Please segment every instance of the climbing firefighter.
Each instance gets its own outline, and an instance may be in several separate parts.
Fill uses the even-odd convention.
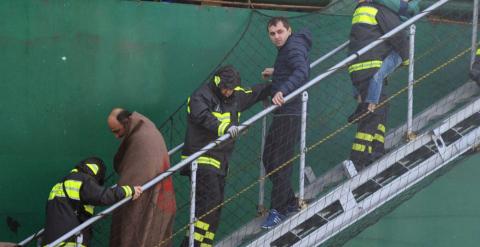
[[[100,158],[95,157],[91,157],[79,162],[69,174],[53,187],[49,195],[46,207],[46,216],[45,231],[42,237],[42,245],[46,245],[53,242],[94,215],[94,206],[104,206],[113,204],[127,197],[133,197],[133,200],[137,199],[142,192],[141,186],[118,186],[109,189],[103,186],[106,169],[104,163]],[[59,245],[67,247],[87,246],[92,236],[92,229],[86,228],[81,233],[66,240]]]
[[[480,49],[479,47],[476,51],[476,54],[475,59],[470,72],[470,78],[473,80],[480,86]]]
[[[195,245],[204,247],[213,246],[213,242],[220,218],[221,206],[224,196],[225,177],[228,169],[228,162],[234,148],[234,139],[239,133],[238,125],[241,112],[247,109],[257,102],[266,99],[270,93],[270,83],[254,85],[250,88],[242,88],[240,75],[233,66],[227,65],[217,70],[211,80],[195,91],[187,100],[187,129],[184,147],[182,151],[182,160],[198,151],[208,144],[229,132],[232,138],[208,151],[196,159],[198,164],[196,190],[195,216],[199,220],[195,221],[194,239]],[[190,169],[185,169],[181,171],[183,175],[190,175]],[[188,237],[183,241],[182,246],[188,246]]]
[[[382,86],[384,78],[395,70],[400,64],[409,65],[408,55],[409,49],[408,37],[406,31],[402,31],[360,56],[349,65],[348,69],[354,89],[354,96],[358,102],[358,106],[353,114],[349,116],[348,121],[352,123],[357,123],[357,130],[353,144],[350,157],[357,171],[361,170],[384,153],[385,124],[387,116],[388,104],[383,101],[387,98]],[[401,24],[399,14],[384,6],[368,0],[360,0],[353,14],[349,48],[349,53],[354,54],[396,27]]]

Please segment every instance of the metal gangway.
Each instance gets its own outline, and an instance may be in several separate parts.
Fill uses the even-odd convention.
[[[369,45],[355,53],[316,77],[286,97],[286,102],[303,93],[304,106],[302,120],[300,189],[298,196],[302,202],[309,198],[313,200],[298,213],[292,216],[270,231],[260,232],[259,224],[263,217],[259,217],[217,243],[217,246],[236,246],[240,245],[255,246],[316,246],[321,244],[426,177],[436,171],[478,144],[480,140],[480,99],[478,86],[471,82],[459,88],[416,117],[412,117],[414,53],[415,22],[424,17],[451,0],[440,0]],[[407,123],[387,135],[385,141],[386,147],[392,150],[366,169],[318,199],[313,199],[322,193],[325,186],[346,179],[342,163],[322,176],[317,178],[305,169],[305,135],[307,90],[323,79],[336,72],[366,52],[407,27],[410,27],[411,43],[409,74],[409,97]],[[195,211],[196,159],[210,149],[229,139],[231,135],[227,133],[142,186],[145,191],[187,165],[192,164],[192,183],[190,221],[190,233],[194,233]],[[131,199],[126,198],[99,213],[47,246],[55,246],[73,236],[127,202]],[[278,108],[277,106],[270,106],[239,125],[240,132]],[[474,0],[474,10],[472,44],[472,62],[477,42],[478,0]],[[346,42],[311,64],[312,67],[324,61],[347,46]],[[409,142],[402,145],[402,134],[422,133]],[[24,246],[41,234],[43,230],[39,231],[18,244]],[[432,127],[431,121],[445,114],[452,114]],[[170,155],[182,148],[181,144],[169,151]],[[193,234],[190,234],[190,246],[193,246]],[[305,186],[305,175],[309,181],[309,185]]]

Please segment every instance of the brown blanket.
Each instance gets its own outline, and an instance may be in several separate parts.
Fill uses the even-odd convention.
[[[172,246],[171,238],[176,207],[172,181],[170,177],[145,192],[135,201],[128,203],[113,213],[110,237],[110,247],[134,247]],[[141,114],[134,112],[130,117],[127,131],[114,159],[114,168],[120,176],[118,185],[142,185],[170,167],[168,153],[162,136],[153,123]]]

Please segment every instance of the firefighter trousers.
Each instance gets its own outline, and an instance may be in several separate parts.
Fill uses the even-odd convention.
[[[197,172],[196,195],[195,216],[197,220],[194,224],[194,246],[199,246],[206,247],[213,246],[214,238],[219,224],[221,212],[221,203],[223,203],[224,197],[225,176],[219,174],[209,169],[201,169],[202,164],[199,164],[199,168]],[[187,235],[181,246],[189,246],[189,233],[187,230]]]

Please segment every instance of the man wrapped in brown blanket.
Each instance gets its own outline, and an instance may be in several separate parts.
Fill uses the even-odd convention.
[[[136,112],[131,113],[121,108],[114,108],[108,118],[108,124],[115,137],[122,140],[114,159],[114,169],[119,175],[118,185],[131,184],[144,184],[169,168],[169,157],[163,137],[154,124],[144,116]],[[135,201],[127,204],[114,211],[112,218],[110,237],[110,246],[115,247],[172,246],[171,238],[176,207],[174,190],[171,177],[162,181],[152,188],[146,191]]]

